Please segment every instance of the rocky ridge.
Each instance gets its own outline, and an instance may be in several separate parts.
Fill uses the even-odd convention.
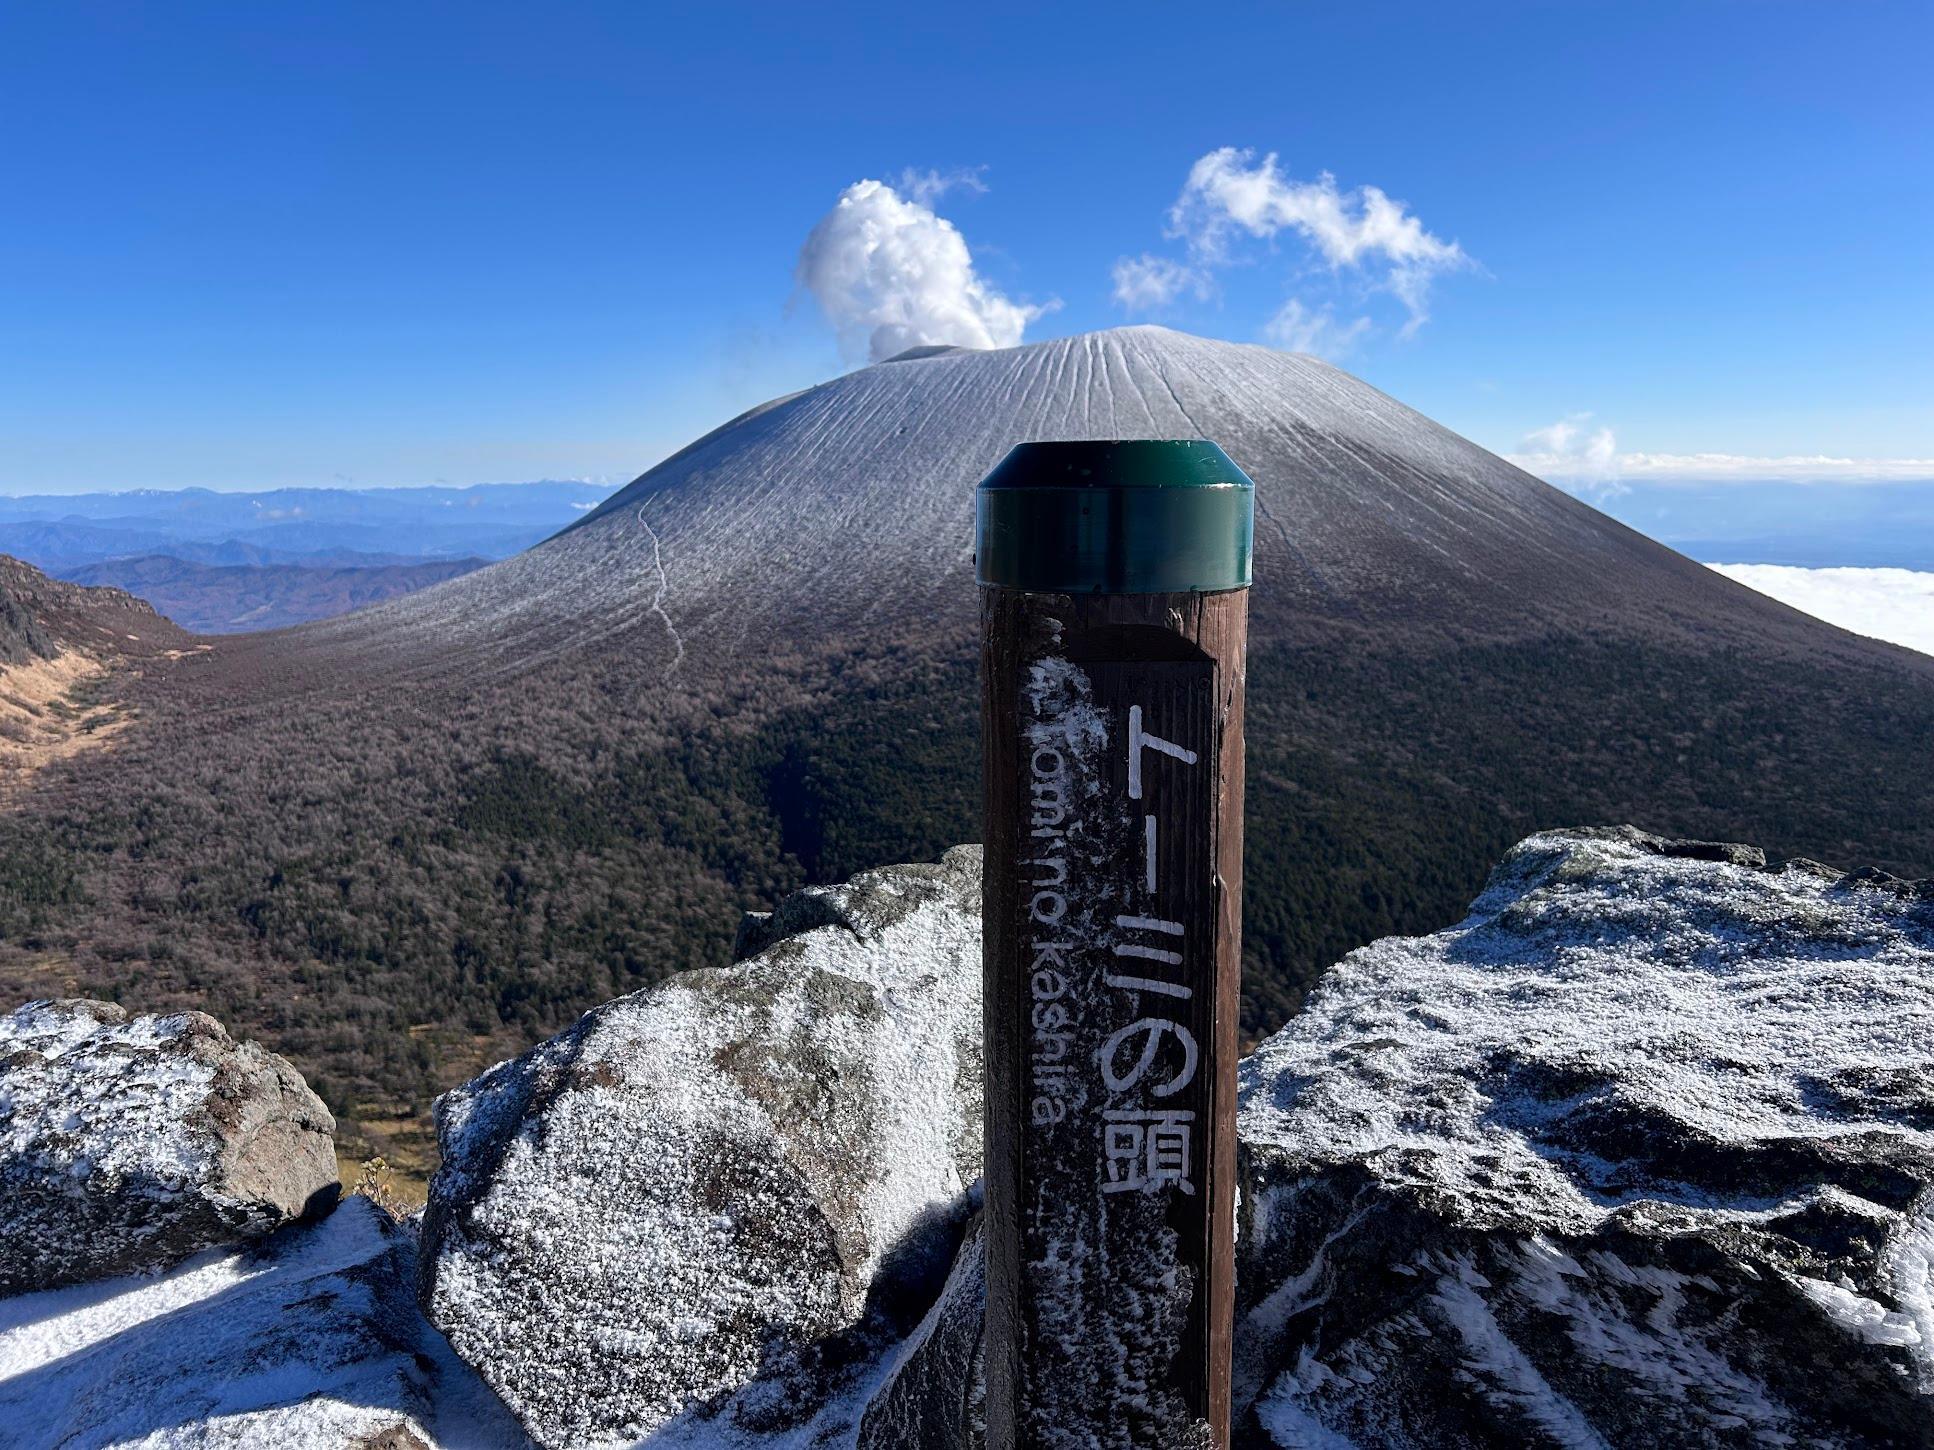
[[[1426,937],[1384,939],[1343,959],[1303,1013],[1243,1065],[1236,1444],[1246,1450],[1442,1447],[1934,1446],[1934,889],[1797,861],[1771,870],[1751,848],[1662,839],[1629,829],[1539,834],[1512,850],[1462,923]],[[967,1450],[981,1443],[981,1260],[972,1183],[978,1170],[978,857],[960,850],[936,866],[890,868],[794,897],[740,931],[748,961],[626,997],[445,1100],[444,1151],[416,1272],[423,1303],[477,1380],[407,1302],[413,1243],[365,1204],[150,1280],[0,1299],[0,1411],[35,1444],[341,1444],[349,1426],[385,1445],[647,1445],[659,1450]],[[206,1304],[208,1343],[158,1327],[166,1304]],[[210,1394],[216,1363],[248,1366],[234,1393]],[[145,1409],[128,1384],[170,1386]]]
[[[0,554],[0,669],[40,659],[52,659],[71,649],[99,658],[152,655],[187,644],[188,636],[143,600],[119,588],[85,586],[53,579],[37,568],[11,556]]]

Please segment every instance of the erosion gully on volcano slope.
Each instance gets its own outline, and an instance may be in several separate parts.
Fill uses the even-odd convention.
[[[1507,844],[1542,826],[1625,819],[1670,835],[1761,840],[1772,851],[1927,875],[1934,863],[1923,754],[1934,731],[1934,661],[1821,625],[1655,544],[1317,359],[1135,327],[999,351],[927,350],[764,404],[695,441],[560,535],[520,556],[401,600],[293,631],[223,639],[110,685],[131,718],[113,747],[44,768],[0,831],[0,974],[28,996],[46,975],[147,1008],[200,1005],[293,1056],[353,1132],[419,1132],[427,1096],[608,998],[677,969],[726,961],[735,910],[890,860],[916,859],[979,833],[970,525],[973,485],[1015,440],[1209,435],[1256,479],[1260,514],[1251,628],[1246,1014],[1252,1032],[1279,1023],[1317,972],[1357,944],[1454,920]]]

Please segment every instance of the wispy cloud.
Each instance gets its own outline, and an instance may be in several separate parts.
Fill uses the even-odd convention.
[[[1934,458],[1865,458],[1812,455],[1755,456],[1720,453],[1679,454],[1635,452],[1618,455],[1619,473],[1627,479],[1708,483],[1778,481],[1804,483],[1876,483],[1934,481]]]
[[[1441,274],[1475,265],[1458,243],[1436,236],[1403,204],[1373,185],[1344,191],[1327,171],[1306,182],[1284,175],[1275,152],[1258,159],[1253,151],[1224,146],[1196,160],[1168,217],[1168,235],[1186,244],[1188,263],[1144,256],[1115,264],[1116,299],[1128,306],[1158,307],[1181,294],[1177,278],[1206,278],[1213,269],[1239,262],[1238,244],[1242,238],[1273,242],[1286,235],[1301,241],[1317,261],[1337,274],[1349,273],[1400,300],[1408,315],[1400,335],[1412,335],[1428,318],[1431,286]]]
[[[951,190],[960,189],[984,194],[988,189],[984,179],[986,167],[956,168],[950,170],[903,168],[896,187],[901,194],[922,206],[932,207],[937,200]]]
[[[1635,483],[1691,485],[1764,482],[1865,484],[1934,481],[1934,458],[1860,458],[1825,455],[1745,455],[1715,452],[1681,454],[1618,450],[1613,428],[1593,425],[1591,413],[1578,413],[1526,434],[1507,460],[1533,474],[1581,493],[1601,495],[1620,493]]]
[[[1290,298],[1264,328],[1264,336],[1272,345],[1287,351],[1306,353],[1329,359],[1343,357],[1370,329],[1370,319],[1359,317],[1348,323],[1339,323],[1330,308],[1311,310],[1296,298]]]
[[[1213,283],[1206,270],[1144,252],[1139,257],[1118,259],[1112,270],[1113,296],[1117,303],[1136,311],[1154,311],[1168,306],[1186,294],[1201,300],[1209,295]]]
[[[1609,495],[1622,491],[1620,461],[1612,428],[1592,425],[1592,413],[1580,412],[1530,432],[1520,440],[1520,451],[1505,455],[1515,465],[1542,478],[1588,495]]]
[[[913,346],[941,343],[991,349],[1019,344],[1027,324],[1058,304],[1036,305],[1011,301],[978,273],[961,232],[920,199],[907,196],[886,183],[868,179],[849,185],[831,210],[816,223],[801,249],[796,271],[797,283],[812,295],[838,332],[846,354],[879,362]],[[970,183],[962,176],[922,172],[905,183],[930,201],[954,185],[980,185],[977,173]]]

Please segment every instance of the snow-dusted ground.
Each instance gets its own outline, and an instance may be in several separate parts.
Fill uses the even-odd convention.
[[[1857,633],[1934,655],[1934,573],[1895,568],[1841,567],[1811,568],[1781,565],[1720,563],[1709,566],[1723,575],[1825,621]]]
[[[529,1443],[493,1394],[419,1316],[412,1295],[414,1256],[410,1233],[389,1223],[366,1199],[352,1198],[321,1223],[288,1229],[251,1251],[206,1253],[159,1277],[128,1277],[0,1300],[0,1443],[12,1450],[89,1450],[89,1446],[260,1447],[264,1450],[334,1450],[398,1426],[442,1450],[497,1450]]]

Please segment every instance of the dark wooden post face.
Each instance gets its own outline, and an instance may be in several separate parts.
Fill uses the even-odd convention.
[[[985,1018],[987,1057],[988,1430],[993,1449],[1227,1446],[1231,1336],[1246,589],[1057,591],[983,585],[983,706],[986,747]]]

